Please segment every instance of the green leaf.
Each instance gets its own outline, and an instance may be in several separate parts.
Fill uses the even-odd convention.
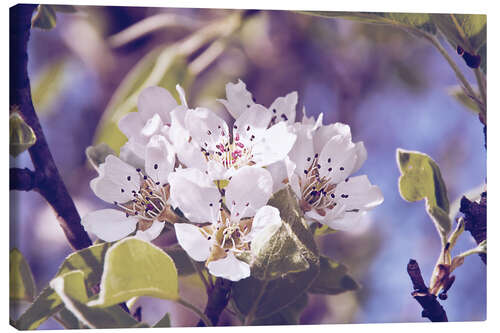
[[[481,46],[486,43],[486,15],[468,14],[430,14],[432,20],[454,48],[461,46],[466,51],[475,55]]]
[[[112,306],[104,309],[88,307],[85,303],[89,302],[84,279],[85,275],[81,270],[76,270],[64,274],[57,277],[50,282],[50,286],[55,290],[64,303],[65,307],[80,321],[90,328],[127,328],[135,326],[138,322],[118,306]]]
[[[9,121],[9,145],[10,155],[17,157],[21,153],[28,149],[36,143],[36,136],[33,130],[24,120],[16,110],[15,112],[16,107],[13,107],[14,111],[10,114]]]
[[[56,13],[51,5],[39,5],[36,13],[32,19],[32,26],[38,28],[46,30],[50,30],[56,26]]]
[[[105,162],[105,158],[109,155],[116,155],[113,149],[112,149],[105,143],[99,143],[98,145],[92,146],[87,147],[85,151],[86,156],[91,165],[97,170],[99,167],[99,165]]]
[[[315,11],[306,11],[301,13],[313,15],[330,18],[339,18],[352,20],[364,23],[390,25],[401,28],[416,28],[433,34],[437,31],[433,22],[432,22],[429,14],[421,13],[389,13],[367,12],[337,12]]]
[[[113,245],[107,252],[105,257],[104,270],[100,286],[99,298],[90,302],[89,306],[105,307],[123,302],[137,296],[150,296],[165,299],[178,300],[178,280],[177,271],[173,260],[164,251],[152,244],[133,237],[129,237],[122,240]]]
[[[458,102],[464,106],[470,111],[475,112],[473,113],[479,114],[480,111],[477,105],[464,91],[460,85],[456,85],[454,86],[453,86],[448,89],[448,93],[455,98]],[[474,89],[477,97],[478,94],[477,89]]]
[[[10,299],[13,300],[27,301],[32,302],[37,294],[36,289],[36,285],[30,268],[27,262],[19,250],[14,247],[10,252],[9,269],[10,291]]]
[[[83,272],[88,294],[99,284],[103,269],[104,256],[107,250],[112,245],[109,243],[103,243],[72,253],[67,257],[59,269],[56,277],[78,269]],[[16,328],[21,330],[36,329],[40,324],[59,311],[64,307],[61,300],[52,288],[46,287],[36,299],[33,303],[20,317],[16,322]]]
[[[155,328],[162,327],[171,327],[170,313],[166,313],[153,327],[157,327]]]
[[[312,230],[314,230],[314,236],[321,236],[336,233],[337,231],[338,230],[331,229],[328,225],[324,224],[323,225],[319,223],[315,222],[311,227]]]
[[[87,326],[86,326],[82,323],[74,316],[72,312],[65,308],[64,308],[60,310],[58,314],[59,318],[63,323],[64,327],[67,329],[78,329],[87,328]]]
[[[32,98],[35,109],[38,114],[50,114],[53,105],[62,90],[66,65],[66,59],[59,59],[44,67],[40,73],[34,78],[32,86]]]
[[[399,180],[399,188],[402,198],[408,201],[413,202],[419,201],[425,199],[427,212],[433,221],[443,241],[445,241],[447,235],[451,229],[452,225],[449,215],[449,204],[446,187],[441,175],[438,165],[427,155],[419,152],[408,151],[401,149],[397,149],[397,160],[399,169],[401,173]]]
[[[336,295],[348,291],[359,290],[359,285],[347,272],[347,267],[324,256],[321,256],[320,261],[320,273],[313,283],[309,290],[310,293],[319,294]]]
[[[268,203],[271,206],[278,208],[283,223],[281,227],[274,233],[266,244],[260,250],[258,255],[252,264],[252,276],[256,277],[262,280],[267,280],[279,278],[289,273],[304,271],[310,268],[311,265],[317,265],[319,261],[318,252],[314,239],[311,233],[307,228],[295,195],[291,189],[287,187],[273,195]]]
[[[300,324],[300,316],[303,311],[307,306],[308,301],[308,297],[307,293],[302,293],[300,297],[294,302],[289,305],[278,312],[268,317],[264,318],[259,318],[252,322],[252,325],[296,325]]]

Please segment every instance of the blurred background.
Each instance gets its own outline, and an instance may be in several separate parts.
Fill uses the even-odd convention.
[[[362,285],[361,291],[332,296],[310,296],[308,305],[301,318],[302,324],[409,322],[422,321],[420,305],[410,296],[412,288],[405,268],[410,257],[418,260],[427,283],[440,250],[439,238],[424,210],[424,202],[408,203],[401,199],[397,188],[399,173],[395,158],[397,147],[426,152],[438,163],[447,185],[450,202],[485,182],[486,168],[483,129],[477,117],[448,94],[457,83],[455,75],[440,54],[429,44],[403,31],[385,26],[364,24],[341,19],[328,19],[284,11],[247,11],[126,7],[77,7],[77,13],[57,13],[57,26],[48,32],[33,28],[29,45],[29,69],[35,106],[57,166],[81,214],[107,206],[90,191],[89,182],[97,174],[86,162],[85,147],[103,140],[117,150],[126,140],[116,127],[116,120],[134,109],[139,88],[151,85],[163,85],[176,96],[174,85],[179,82],[186,89],[189,106],[207,106],[229,120],[228,113],[213,100],[225,97],[225,83],[241,78],[259,103],[268,106],[279,96],[295,90],[299,95],[298,114],[304,105],[309,116],[324,115],[324,123],[343,122],[351,126],[353,141],[364,141],[369,158],[358,174],[367,174],[371,182],[382,189],[386,201],[364,217],[362,229],[323,236],[319,242],[323,253],[348,265],[352,274]],[[11,247],[17,247],[26,257],[34,273],[39,290],[46,286],[71,250],[52,210],[36,192],[14,192],[10,193],[11,204],[10,227]],[[457,269],[455,282],[443,304],[451,321],[486,320],[486,268],[477,255],[467,258],[464,265]],[[169,310],[174,326],[193,326],[198,319],[190,312],[167,301],[145,298],[139,300],[144,320],[153,324]],[[182,279],[181,292],[195,304],[204,307],[206,300],[202,286],[189,277]],[[455,255],[476,245],[469,233],[465,232],[454,250]],[[23,153],[16,159],[10,158],[11,166],[32,167],[28,153]],[[458,55],[446,44],[447,49],[469,78],[473,76]],[[39,328],[62,328],[50,319]],[[224,314],[221,324],[231,324],[231,316]]]

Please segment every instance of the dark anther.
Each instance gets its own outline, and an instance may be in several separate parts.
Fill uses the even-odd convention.
[[[349,178],[347,178],[346,177],[345,182],[348,182],[349,180]]]
[[[321,167],[320,163],[319,165],[318,163],[317,168],[320,169]]]
[[[307,176],[308,170],[304,170],[304,174],[306,174]]]
[[[328,170],[330,173],[332,170],[331,166]]]
[[[247,108],[250,108],[250,106],[251,105],[247,104]]]
[[[275,113],[278,111],[276,109],[272,109],[272,112]]]
[[[131,176],[127,176],[127,180],[130,181],[131,181]]]
[[[281,118],[285,121],[289,120],[288,119],[286,115],[285,114],[281,114]]]
[[[208,235],[207,240],[211,240],[211,236],[209,236]]]
[[[126,191],[123,189],[121,189],[121,192],[124,193]]]
[[[344,169],[344,167],[340,167],[340,170],[343,171]]]
[[[148,180],[146,179],[148,178],[145,174],[143,178],[144,180]]]
[[[114,205],[117,205],[117,203],[118,202],[114,201]]]
[[[139,172],[142,170],[139,168],[137,168],[136,171]]]
[[[335,196],[333,192],[330,196],[332,197],[330,198],[335,198]]]
[[[211,207],[214,205],[211,203],[208,205]]]
[[[154,169],[158,169],[158,164],[154,164]]]
[[[248,132],[250,130],[250,126],[249,125],[246,129]]]
[[[319,154],[317,152],[314,157],[317,158],[318,158]]]
[[[327,162],[330,163],[331,163],[331,158],[328,158]]]
[[[232,126],[235,128],[233,129],[237,129],[237,125]]]
[[[457,45],[457,52],[461,57],[464,53],[464,49],[459,45]]]
[[[310,161],[311,159],[311,157],[309,157],[308,156],[307,161]]]
[[[207,131],[208,135],[211,135],[212,134],[210,130]]]

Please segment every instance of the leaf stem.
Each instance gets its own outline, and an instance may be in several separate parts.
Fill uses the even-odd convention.
[[[210,292],[211,288],[211,287],[203,273],[198,266],[196,262],[189,257],[190,260],[200,278],[200,279],[203,283],[205,287],[207,294]]]
[[[198,315],[200,319],[204,322],[207,327],[210,326],[212,326],[212,324],[209,318],[200,310],[195,306],[192,304],[181,298],[179,298],[176,302],[191,310]]]

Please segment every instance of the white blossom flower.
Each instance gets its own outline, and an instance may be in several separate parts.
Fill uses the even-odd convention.
[[[102,240],[111,242],[125,237],[137,229],[136,236],[145,240],[151,240],[157,237],[164,227],[164,223],[171,213],[169,203],[169,192],[168,177],[174,167],[175,155],[168,141],[162,135],[154,135],[149,141],[145,149],[145,170],[133,166],[113,155],[108,155],[103,163],[99,165],[99,176],[90,181],[90,187],[99,198],[109,203],[113,203],[118,209],[103,209],[92,212],[83,217],[82,224],[86,231],[94,233]]]
[[[179,244],[195,261],[205,261],[208,269],[212,275],[236,281],[250,276],[250,264],[237,257],[245,252],[255,255],[282,223],[278,209],[265,205],[272,194],[272,178],[269,172],[262,168],[254,166],[247,166],[239,169],[234,174],[223,192],[199,170],[192,168],[177,170],[169,175],[169,182],[171,186],[171,199],[174,207],[178,207],[191,222],[205,224],[201,227],[188,223],[176,223],[174,226]]]
[[[353,143],[351,139],[350,126],[339,123],[323,126],[321,114],[316,122],[304,116],[304,121],[293,125],[294,131],[297,135],[296,143],[285,160],[267,167],[273,175],[275,185],[274,192],[289,183],[299,199],[300,205],[308,222],[318,222],[338,230],[346,230],[354,228],[359,222],[361,217],[366,211],[375,207],[383,202],[383,196],[379,188],[371,184],[366,175],[351,177],[361,166],[368,156],[363,142]]]

